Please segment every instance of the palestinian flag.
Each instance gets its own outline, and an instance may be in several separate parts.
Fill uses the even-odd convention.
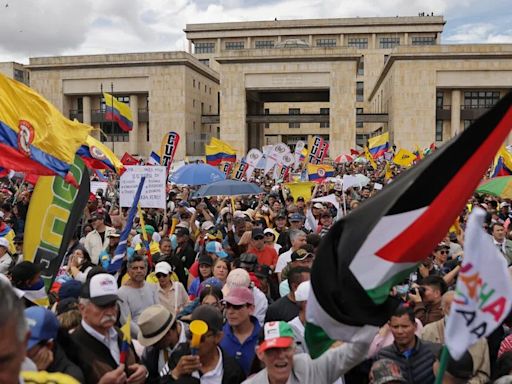
[[[417,264],[428,256],[436,245],[446,234],[482,178],[493,158],[512,128],[512,93],[509,93],[492,109],[464,131],[398,177],[381,192],[363,204],[359,208],[336,223],[322,241],[313,266],[311,279],[312,287],[307,305],[305,338],[311,355],[315,358],[331,345],[330,339],[349,341],[363,325],[382,326],[388,320],[398,304],[397,300],[389,296],[390,288],[405,278],[416,268]]]

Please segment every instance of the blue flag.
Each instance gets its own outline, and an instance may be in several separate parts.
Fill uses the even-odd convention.
[[[115,274],[120,270],[124,256],[127,250],[127,240],[130,232],[132,228],[134,219],[137,212],[137,207],[141,194],[145,180],[145,177],[142,177],[141,179],[131,207],[129,213],[127,220],[126,225],[122,232],[120,236],[120,241],[114,253],[114,256],[110,263],[107,269],[108,273]]]

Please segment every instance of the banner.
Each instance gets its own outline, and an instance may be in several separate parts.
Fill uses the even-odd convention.
[[[143,190],[140,199],[140,204],[142,208],[166,208],[166,167],[162,166],[126,166],[126,172],[120,177],[120,207],[131,207],[136,194],[137,189],[143,176],[146,177]]]
[[[328,152],[329,144],[322,138],[316,135],[313,139],[308,159],[309,163],[314,164],[318,164],[322,163]]]
[[[394,163],[403,167],[408,167],[412,165],[416,159],[417,158],[415,154],[405,149],[400,149],[393,159]]]
[[[70,169],[74,177],[81,184],[79,190],[67,183],[59,176],[43,176],[39,178],[33,193],[29,207],[25,226],[23,251],[24,259],[41,265],[41,276],[44,280],[46,289],[50,287],[61,265],[63,258],[73,234],[77,227],[80,218],[87,203],[90,191],[89,173],[80,157],[75,155],[75,160]]]
[[[300,164],[301,156],[302,152],[305,147],[305,142],[300,140],[296,144],[294,152],[294,169],[296,169],[298,168]]]
[[[163,137],[160,150],[160,164],[166,167],[167,174],[169,173],[169,169],[172,163],[180,138],[179,134],[173,131],[171,131]]]
[[[222,163],[221,164],[220,169],[226,176],[228,179],[231,174],[233,166],[233,163],[229,162],[224,162]]]
[[[243,162],[237,162],[233,168],[233,172],[232,179],[239,180],[241,180],[243,177],[247,169],[247,163]]]
[[[265,165],[264,174],[265,176],[272,168],[272,167],[279,163],[280,163],[282,156],[286,153],[290,153],[290,149],[289,148],[286,144],[282,143],[277,143],[272,149],[267,157],[267,160]]]
[[[294,161],[294,156],[290,153],[284,153],[278,161],[278,166],[276,166],[274,173],[274,178],[277,180],[285,180],[287,175],[288,175],[290,168],[293,165]]]
[[[134,157],[126,152],[125,152],[121,159],[121,163],[126,166],[127,165],[138,165],[139,161]]]
[[[259,149],[253,148],[248,151],[246,158],[247,167],[246,174],[248,180],[250,179],[255,168],[257,168],[258,163],[259,163],[263,156],[263,154]]]
[[[108,187],[108,182],[92,181],[90,183],[90,191],[92,194],[96,194],[98,189],[102,189],[105,195]]]

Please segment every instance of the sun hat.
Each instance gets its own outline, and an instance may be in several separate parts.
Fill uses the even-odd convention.
[[[160,304],[152,305],[143,310],[139,316],[137,323],[139,330],[137,338],[138,342],[145,347],[148,347],[155,344],[163,338],[163,337],[169,330],[175,322],[175,316],[170,311]]]

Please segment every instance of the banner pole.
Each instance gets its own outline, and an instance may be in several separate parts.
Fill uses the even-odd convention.
[[[435,384],[442,384],[443,380],[443,377],[446,370],[448,358],[449,358],[449,352],[445,344],[442,349],[439,366],[436,376]]]

